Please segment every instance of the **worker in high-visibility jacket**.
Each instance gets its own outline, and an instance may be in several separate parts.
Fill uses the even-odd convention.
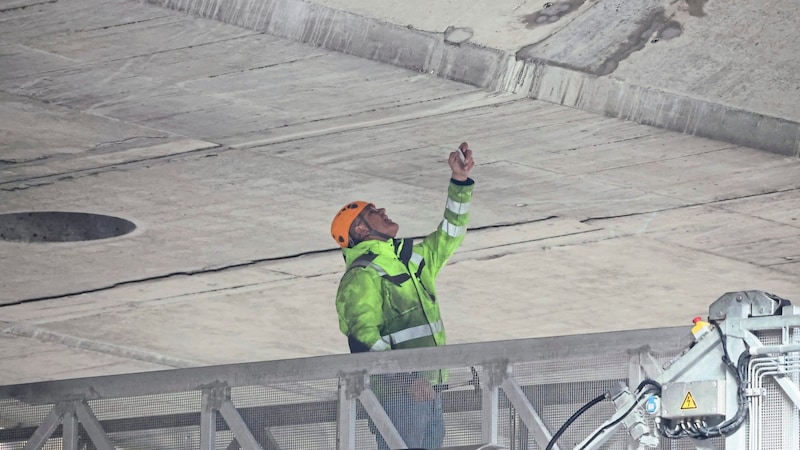
[[[468,175],[474,166],[472,152],[466,142],[449,155],[448,163],[452,171],[444,216],[436,230],[414,245],[412,239],[396,239],[399,226],[387,216],[385,210],[370,203],[359,201],[348,203],[336,215],[331,226],[332,237],[342,248],[347,269],[340,282],[336,298],[336,306],[341,331],[348,339],[351,352],[381,351],[445,345],[445,329],[442,321],[434,282],[439,272],[465,237],[474,182]],[[444,427],[439,390],[446,382],[447,372],[443,370],[372,377],[372,387],[408,448],[440,448],[444,437]],[[380,450],[389,448],[379,432],[373,427]]]

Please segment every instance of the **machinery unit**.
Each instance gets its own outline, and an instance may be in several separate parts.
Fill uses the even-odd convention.
[[[616,412],[575,448],[582,449],[600,448],[622,427],[626,428],[639,449],[665,447],[665,440],[687,439],[697,449],[715,449],[719,445],[728,450],[800,449],[800,419],[797,414],[800,402],[800,311],[787,300],[762,291],[727,292],[710,306],[707,322],[697,317],[693,328],[694,342],[679,355],[664,365],[659,373],[645,380],[633,390],[623,385],[605,396],[613,401]],[[574,416],[555,434],[548,448],[550,449]]]

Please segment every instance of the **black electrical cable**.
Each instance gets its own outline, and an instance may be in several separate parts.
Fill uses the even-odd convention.
[[[643,388],[649,385],[649,386],[653,386],[656,390],[658,394],[660,394],[662,389],[662,388],[661,384],[656,381],[652,379],[644,379],[637,387],[635,391],[634,391],[637,395],[641,392]]]
[[[749,364],[750,356],[749,351],[745,350],[739,357],[737,362],[738,366],[737,377],[738,384],[737,397],[737,412],[731,419],[715,427],[719,430],[720,435],[725,436],[734,432],[743,424],[749,413],[749,408],[747,402],[746,390],[747,378],[746,370]]]
[[[553,436],[544,450],[551,450],[555,443],[571,424],[581,415],[593,406],[603,400],[609,393],[604,393],[593,399],[582,407],[571,416]],[[661,385],[653,379],[645,379],[639,384],[635,390],[637,396],[641,393],[642,389],[647,386],[653,386],[659,394],[661,391]],[[621,418],[605,427],[603,429],[615,424],[620,420],[628,415],[635,407],[639,399],[637,399],[632,408],[624,414]],[[597,436],[593,436],[590,442]]]
[[[703,439],[712,437],[725,436],[734,432],[742,425],[747,416],[749,411],[745,389],[747,381],[747,375],[746,371],[750,357],[748,350],[741,353],[735,366],[729,355],[725,339],[720,327],[717,326],[723,346],[724,354],[723,360],[728,367],[733,373],[736,378],[737,384],[737,410],[734,416],[730,419],[708,430]]]
[[[585,445],[581,448],[586,448],[589,444],[606,430],[614,426],[626,418],[638,405],[645,393],[641,389],[648,385],[656,387],[660,395],[661,389],[661,385],[653,380],[647,379],[641,382],[635,391],[636,395],[634,402],[628,410],[614,421],[600,428],[587,440]]]
[[[593,406],[603,400],[607,395],[607,393],[603,393],[592,400],[583,406],[570,417],[553,436],[547,445],[545,450],[551,450],[557,441],[566,430],[578,417],[584,413]]]
[[[745,421],[749,413],[749,408],[747,402],[746,389],[747,381],[747,368],[749,364],[750,356],[749,351],[745,350],[739,357],[735,365],[731,359],[728,351],[726,339],[719,324],[715,321],[709,321],[716,328],[720,337],[721,344],[723,351],[722,361],[735,377],[737,384],[737,410],[733,417],[711,428],[704,427],[696,427],[691,434],[686,431],[676,427],[677,433],[673,430],[668,430],[664,426],[662,430],[662,435],[669,438],[674,439],[682,437],[685,435],[701,440],[729,435],[737,431]]]
[[[721,327],[719,326],[717,322],[713,320],[709,322],[714,325],[718,332],[723,350],[723,355],[722,359],[728,368],[732,371],[734,375],[737,375],[738,373],[737,369],[730,358],[729,353],[727,347],[727,342],[725,336],[722,331]]]
[[[607,429],[614,426],[624,419],[629,414],[634,410],[638,402],[635,402],[625,413],[618,418],[612,422],[604,426],[599,429],[588,439],[586,443],[582,448],[586,448],[591,442],[603,433]]]

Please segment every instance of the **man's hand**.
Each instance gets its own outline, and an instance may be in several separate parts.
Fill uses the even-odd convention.
[[[436,397],[436,393],[432,386],[426,379],[420,377],[415,379],[414,379],[408,389],[409,394],[414,402],[430,401]]]
[[[452,178],[459,181],[463,181],[467,180],[470,171],[471,171],[475,164],[472,156],[472,151],[466,142],[462,142],[457,150],[450,153],[448,162],[452,172]]]

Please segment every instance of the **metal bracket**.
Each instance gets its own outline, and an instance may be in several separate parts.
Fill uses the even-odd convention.
[[[735,318],[744,319],[748,317],[767,316],[775,314],[779,306],[779,302],[772,298],[762,291],[752,290],[726,293],[709,306],[709,319],[720,321]]]
[[[204,387],[203,392],[201,411],[201,425],[200,448],[204,450],[213,450],[216,445],[216,412],[220,413],[235,437],[239,445],[246,450],[263,450],[231,401],[231,389],[225,382]]]
[[[494,389],[500,387],[506,379],[512,376],[512,366],[508,360],[503,360],[494,363],[486,364],[482,366],[481,380],[484,388]]]
[[[764,388],[755,388],[747,387],[749,388],[745,388],[745,396],[750,397],[762,397],[766,395],[766,389]]]
[[[368,389],[369,383],[366,371],[361,371],[342,375],[339,377],[344,381],[345,395],[348,400],[352,400],[358,398],[365,389]]]
[[[215,386],[204,389],[204,397],[207,401],[208,406],[218,411],[222,406],[224,402],[229,401],[231,397],[231,391],[229,386],[225,383],[221,383]]]

